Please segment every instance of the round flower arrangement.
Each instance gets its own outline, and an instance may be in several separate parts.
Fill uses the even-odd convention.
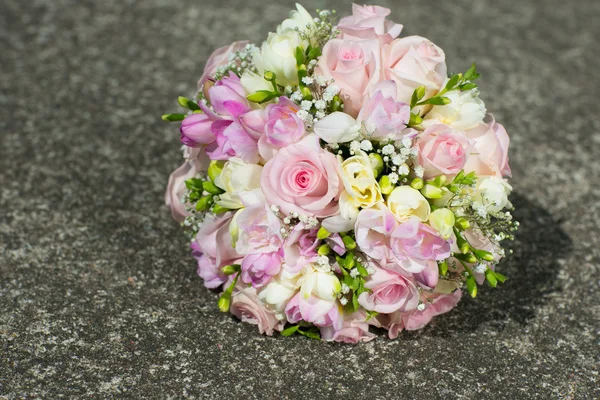
[[[318,11],[315,18],[300,5],[259,47],[240,41],[217,50],[208,60],[194,99],[179,97],[178,102],[187,112],[162,116],[165,121],[179,121],[185,162],[170,177],[165,198],[174,219],[180,222],[191,239],[191,249],[206,287],[221,291],[217,307],[257,326],[261,333],[299,334],[312,338],[354,343],[375,338],[369,327],[386,328],[393,339],[403,330],[421,329],[434,317],[452,309],[459,302],[464,287],[473,298],[484,281],[494,288],[507,279],[495,269],[505,252],[499,243],[512,237],[518,225],[511,217],[508,152],[509,138],[504,128],[488,116],[475,81],[480,77],[474,64],[465,73],[447,74],[444,51],[426,38],[415,36],[399,37],[403,26],[385,19],[391,11],[382,7],[353,5],[353,14],[337,21],[335,11]]]

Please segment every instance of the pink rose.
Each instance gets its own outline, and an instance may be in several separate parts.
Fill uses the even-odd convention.
[[[218,67],[225,65],[229,63],[229,56],[234,53],[244,48],[250,42],[246,41],[238,41],[226,46],[222,47],[214,51],[206,63],[205,68],[203,74],[198,82],[198,91],[202,90],[202,87],[206,81],[210,77],[214,77],[217,71]]]
[[[359,212],[355,226],[355,236],[358,247],[368,256],[379,262],[382,266],[387,268],[396,264],[397,260],[392,251],[390,243],[390,238],[392,233],[398,225],[396,218],[384,204],[378,203],[375,207],[368,209],[363,209]]]
[[[404,311],[414,310],[417,306],[419,301],[419,293],[414,283],[400,274],[381,268],[376,268],[376,272],[369,277],[365,286],[371,292],[365,292],[360,295],[358,299],[360,305],[367,310],[382,313],[391,313],[399,310]]]
[[[411,217],[396,228],[392,234],[391,244],[392,250],[398,259],[404,259],[408,258],[420,265],[419,270],[408,270],[408,272],[419,273],[428,265],[430,261],[442,260],[447,258],[451,255],[451,250],[449,242],[440,237],[437,231],[430,226],[423,223],[416,217]]]
[[[437,124],[427,128],[420,136],[418,140],[417,145],[419,152],[419,163],[424,169],[424,178],[427,179],[442,175],[454,175],[464,168],[473,147],[473,143],[470,139],[460,132],[454,130],[446,125],[441,124]]]
[[[487,124],[482,124],[478,127],[468,131],[464,134],[475,143],[472,155],[467,162],[465,168],[465,172],[475,171],[478,176],[484,176],[511,177],[511,171],[508,156],[508,150],[510,141],[507,133],[504,127],[494,121]]]
[[[179,222],[183,222],[186,217],[190,215],[186,209],[186,205],[181,202],[182,198],[186,189],[185,181],[196,176],[199,171],[205,170],[208,166],[209,161],[204,151],[200,151],[189,156],[187,161],[185,162],[172,173],[169,178],[165,195],[165,204],[170,208],[173,219]]]
[[[283,245],[283,238],[281,232],[281,221],[272,211],[262,198],[262,202],[256,204],[244,207],[235,217],[234,224],[237,225],[238,237],[235,244],[236,251],[242,254],[269,253],[278,251]]]
[[[385,324],[388,329],[388,334],[391,339],[395,339],[403,329],[410,330],[416,330],[424,328],[430,322],[432,318],[450,311],[457,305],[461,298],[462,294],[461,290],[457,290],[451,294],[425,294],[422,300],[425,305],[425,309],[421,311],[415,310],[403,313],[399,312],[389,315]]]
[[[305,298],[298,292],[294,297],[292,297],[286,306],[285,312],[288,322],[293,324],[302,320],[313,324],[320,327],[327,326],[332,326],[336,329],[340,329],[343,323],[343,312],[340,305],[335,301],[326,301],[314,296]]]
[[[266,253],[262,253],[246,255],[243,260],[241,266],[241,277],[243,282],[250,284],[255,288],[259,288],[268,283],[271,278],[279,273],[282,265],[282,259],[281,252],[277,251],[278,252]]]
[[[398,85],[398,101],[409,103],[414,90],[424,84],[428,89],[426,96],[429,97],[436,93],[440,90],[447,75],[447,69],[445,61],[445,55],[442,49],[423,37],[415,36],[409,36],[392,41],[386,48],[383,55],[383,79],[395,81]]]
[[[383,7],[367,5],[363,7],[354,3],[352,8],[353,12],[352,16],[348,16],[341,19],[337,27],[342,33],[340,38],[345,40],[368,39],[378,39],[382,44],[386,44],[398,37],[402,30],[403,26],[395,23],[385,18],[392,12],[388,9]]]
[[[278,149],[297,142],[304,136],[305,130],[304,124],[297,114],[300,108],[294,103],[286,97],[281,97],[278,103],[268,105],[265,110],[266,122],[264,129],[264,135],[260,137],[258,144],[261,156],[266,160],[271,160]]]
[[[426,289],[433,290],[437,285],[439,278],[439,271],[438,262],[431,260],[426,264],[424,269],[420,272],[413,275],[414,278],[418,284]]]
[[[323,53],[317,66],[317,74],[322,75],[329,79],[335,79],[335,84],[341,89],[341,97],[344,102],[344,112],[355,117],[362,106],[363,98],[370,84],[377,83],[381,77],[380,67],[381,63],[381,52],[378,40],[368,40],[357,42],[338,39],[332,39],[323,48]]]
[[[251,287],[247,287],[233,293],[231,301],[230,312],[243,322],[257,325],[260,333],[272,336],[274,331],[282,331],[284,323],[276,318],[275,313],[266,308],[258,298],[255,289]]]
[[[322,339],[328,341],[332,340],[334,341],[355,344],[359,342],[367,342],[377,337],[374,333],[369,332],[369,325],[366,321],[366,313],[360,311],[346,316],[342,326],[338,331],[332,326],[328,326],[320,328]]]
[[[294,212],[300,215],[307,215],[319,217],[326,217],[335,214],[338,210],[337,202],[341,189],[340,178],[338,174],[338,165],[336,157],[331,153],[321,148],[318,137],[311,135],[296,143],[281,149],[274,158],[267,162],[263,169],[261,177],[261,187],[266,198],[270,203],[278,206],[284,214]]]
[[[203,253],[197,243],[193,242],[191,245],[192,250],[192,254],[197,261],[197,273],[204,281],[205,287],[212,289],[217,288],[227,281],[228,277],[217,267],[215,259],[206,254]]]
[[[213,122],[205,113],[197,113],[195,114],[190,114],[182,121],[180,129],[180,139],[183,144],[189,147],[198,147],[209,144],[214,142],[216,138],[211,129]]]
[[[395,97],[389,96],[389,91],[379,90],[365,102],[358,116],[358,121],[362,123],[367,132],[368,138],[379,141],[390,139],[393,140],[399,140],[403,135],[401,132],[405,129],[410,118],[410,107],[408,104],[396,101]],[[387,81],[390,85],[395,86],[394,81]]]
[[[233,216],[233,212],[229,212],[212,219],[205,219],[195,238],[196,246],[198,250],[214,259],[217,269],[233,263],[241,257],[232,246],[231,237],[229,230],[229,225]]]

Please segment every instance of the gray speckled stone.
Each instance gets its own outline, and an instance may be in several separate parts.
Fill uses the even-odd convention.
[[[480,85],[488,107],[511,133],[516,212],[523,225],[514,245],[515,254],[500,267],[511,278],[500,291],[484,288],[476,300],[465,298],[454,312],[440,317],[424,330],[356,346],[321,343],[300,338],[262,337],[253,328],[217,311],[215,294],[202,287],[184,238],[161,202],[167,175],[180,161],[177,127],[160,122],[161,113],[176,110],[176,95],[192,93],[210,50],[237,39],[261,40],[286,15],[293,1],[221,0],[182,1],[2,0],[0,10],[0,399],[41,398],[294,398],[598,399],[600,352],[600,228],[600,124],[598,54],[600,3],[594,0],[563,1],[471,0],[418,2],[379,0],[380,4],[393,8],[393,19],[405,24],[405,33],[425,35],[445,49],[451,70],[462,71],[475,59],[484,75]],[[349,12],[343,1],[305,0],[308,9],[332,7]]]

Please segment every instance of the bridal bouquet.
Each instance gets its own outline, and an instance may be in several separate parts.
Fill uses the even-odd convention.
[[[432,318],[457,306],[464,288],[473,298],[484,281],[493,288],[507,279],[495,269],[505,252],[499,243],[512,238],[518,223],[512,220],[508,196],[512,188],[504,178],[511,175],[507,154],[510,139],[503,127],[488,115],[475,82],[480,76],[474,64],[464,73],[448,74],[443,50],[422,36],[399,37],[403,27],[386,19],[391,10],[376,6],[353,6],[353,14],[337,21],[335,11],[318,10],[315,18],[300,5],[259,47],[242,41],[216,50],[208,60],[193,100],[181,96],[178,101],[186,113],[163,115],[165,121],[179,121],[185,162],[169,178],[165,201],[191,238],[191,249],[206,287],[220,291],[219,308],[257,326],[261,333],[301,334],[305,337],[354,343],[374,339],[370,326],[387,329],[392,339],[402,330],[422,329]]]

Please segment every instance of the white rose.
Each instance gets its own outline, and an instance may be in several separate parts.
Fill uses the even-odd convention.
[[[358,207],[368,208],[383,200],[380,188],[375,178],[373,169],[371,165],[371,161],[365,152],[359,150],[355,155],[341,162],[341,176],[346,191],[352,198]]]
[[[402,186],[395,188],[387,198],[387,205],[390,210],[401,223],[412,216],[418,217],[421,221],[426,222],[429,218],[431,210],[430,205],[426,198],[417,190],[409,186]]]
[[[297,28],[301,31],[306,31],[308,27],[314,27],[315,23],[313,18],[310,14],[304,7],[297,3],[296,4],[296,10],[291,11],[290,17],[282,22],[282,24],[278,27],[277,32],[280,33],[287,31],[293,31]]]
[[[506,180],[501,178],[492,176],[493,177],[487,177],[480,180],[477,185],[473,201],[477,204],[482,205],[486,209],[488,213],[497,213],[506,207],[511,205],[508,199],[508,195],[512,192],[512,186],[508,184]]]
[[[440,106],[434,106],[424,118],[423,125],[425,127],[441,123],[448,125],[458,130],[464,131],[478,126],[482,121],[486,114],[486,109],[484,103],[479,97],[476,90],[463,91],[456,90],[447,93],[443,95],[451,100],[451,104]]]
[[[219,199],[216,203],[223,207],[231,209],[236,209],[244,207],[239,196],[242,194],[260,188],[260,183],[262,166],[254,164],[248,164],[238,157],[233,157],[227,162],[226,162],[220,175],[216,177],[215,184],[226,192],[221,194]]]

